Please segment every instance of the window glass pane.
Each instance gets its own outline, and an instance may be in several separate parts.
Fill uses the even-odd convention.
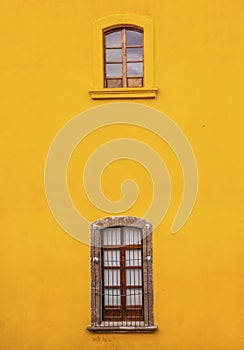
[[[104,250],[104,254],[103,259],[104,257],[104,266],[120,266],[120,250]]]
[[[126,289],[126,305],[142,305],[142,289],[140,288],[130,288]]]
[[[122,46],[121,33],[123,32],[119,31],[117,31],[109,34],[105,34],[105,43],[106,47],[120,47]]]
[[[123,240],[124,245],[128,245],[141,244],[141,230],[139,228],[129,227],[125,227],[123,228],[124,238],[124,242]]]
[[[104,285],[107,286],[120,286],[120,270],[118,269],[104,269]]]
[[[125,260],[126,258],[125,265],[128,266],[141,266],[141,250],[139,249],[133,249],[129,250],[126,250],[125,253]]]
[[[109,245],[121,245],[120,228],[114,228],[107,228],[103,230],[103,244],[104,246]]]
[[[127,48],[127,61],[138,61],[143,60],[143,52],[142,48]]]
[[[143,63],[127,63],[127,76],[143,76]]]
[[[107,49],[106,52],[106,62],[122,62],[122,50],[120,49]]]
[[[118,77],[122,76],[122,64],[106,64],[106,76],[109,77],[115,76]]]
[[[140,32],[132,30],[126,30],[126,45],[129,46],[143,45],[143,34]]]
[[[126,285],[129,286],[134,286],[132,285],[138,286],[142,285],[142,273],[141,269],[126,269]]]
[[[120,289],[104,289],[104,305],[106,306],[110,306],[121,305],[121,293]]]

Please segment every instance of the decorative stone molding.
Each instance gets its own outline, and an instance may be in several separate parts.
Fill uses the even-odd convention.
[[[111,216],[94,222],[90,224],[91,244],[90,254],[91,272],[91,326],[87,327],[88,330],[92,332],[151,332],[156,330],[157,326],[154,325],[153,310],[153,274],[152,265],[153,261],[152,246],[152,227],[151,223],[141,218],[130,216]],[[143,281],[144,309],[144,321],[118,322],[104,322],[102,319],[102,275],[101,252],[101,230],[110,227],[117,227],[119,226],[131,226],[139,228],[142,230],[142,251]]]

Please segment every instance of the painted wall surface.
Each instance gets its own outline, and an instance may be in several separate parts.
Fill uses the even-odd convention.
[[[0,348],[7,350],[62,350],[93,349],[122,350],[126,349],[205,350],[240,350],[244,348],[244,282],[243,235],[244,225],[242,209],[244,193],[243,140],[243,72],[244,46],[243,29],[244,3],[240,0],[187,1],[105,0],[2,0],[0,8],[2,34],[0,62],[1,70],[1,170],[0,323]],[[144,141],[160,154],[168,166],[172,178],[173,196],[169,210],[164,220],[154,233],[154,260],[155,322],[159,328],[155,334],[99,335],[90,334],[85,328],[90,322],[90,294],[89,247],[73,239],[60,228],[51,214],[46,200],[43,182],[45,160],[50,145],[58,130],[75,115],[90,108],[115,101],[94,101],[89,96],[92,72],[92,23],[100,17],[129,12],[151,18],[154,22],[155,84],[160,89],[156,99],[131,101],[156,108],[172,118],[186,134],[193,148],[198,162],[200,183],[196,205],[186,225],[175,235],[170,235],[170,228],[181,198],[182,188],[182,175],[177,159],[167,144],[146,130],[127,126],[110,126],[90,135],[76,149],[70,163],[68,181],[72,197],[79,211],[90,221],[107,215],[90,204],[81,185],[82,168],[85,161],[97,146],[114,137],[131,137]],[[123,160],[106,167],[102,180],[103,190],[108,197],[115,200],[121,198],[120,183],[127,177],[134,178],[141,191],[135,207],[122,214],[143,216],[152,195],[152,184],[148,174],[139,163]]]

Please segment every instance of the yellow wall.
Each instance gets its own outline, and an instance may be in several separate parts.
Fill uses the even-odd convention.
[[[240,350],[244,348],[243,269],[244,224],[242,212],[244,168],[242,164],[243,154],[243,63],[244,53],[243,26],[244,6],[241,0],[173,1],[119,0],[1,0],[1,41],[3,45],[0,56],[1,74],[1,176],[0,317],[0,349],[11,350],[143,349],[188,350]],[[91,56],[92,22],[102,16],[129,12],[147,16],[154,21],[155,35],[155,82],[160,91],[156,100],[141,100],[136,102],[154,107],[170,116],[182,129],[190,140],[198,161],[200,181],[196,206],[186,225],[175,235],[170,235],[169,229],[179,203],[182,187],[179,164],[169,147],[146,131],[139,131],[131,127],[113,127],[120,136],[133,135],[154,147],[164,158],[171,172],[174,191],[171,206],[165,219],[154,235],[155,322],[160,327],[156,334],[94,335],[85,330],[90,321],[89,308],[89,247],[74,240],[60,228],[51,214],[46,201],[43,182],[44,164],[50,143],[60,128],[75,115],[85,110],[109,102],[91,100],[89,93],[92,73]],[[111,134],[110,128],[99,131],[99,135],[92,135],[78,147],[70,164],[69,183],[76,205],[89,221],[94,221],[100,213],[87,203],[80,185],[82,162],[93,149],[95,140],[105,141]],[[134,177],[143,188],[136,210],[129,213],[143,216],[148,201],[151,197],[151,184],[140,165],[124,161],[106,170],[103,180],[105,193],[112,199],[118,199],[121,168],[126,175]],[[111,176],[118,179],[110,189]],[[145,182],[140,181],[145,174]]]

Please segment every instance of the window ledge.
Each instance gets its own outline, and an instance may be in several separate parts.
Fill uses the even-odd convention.
[[[91,95],[92,99],[138,99],[142,98],[147,99],[151,99],[155,98],[158,90],[159,89],[155,87],[153,88],[112,88],[94,89],[89,91],[90,95]]]
[[[157,326],[120,326],[116,327],[108,326],[88,326],[87,329],[89,331],[92,333],[152,333],[156,331],[157,330]]]

